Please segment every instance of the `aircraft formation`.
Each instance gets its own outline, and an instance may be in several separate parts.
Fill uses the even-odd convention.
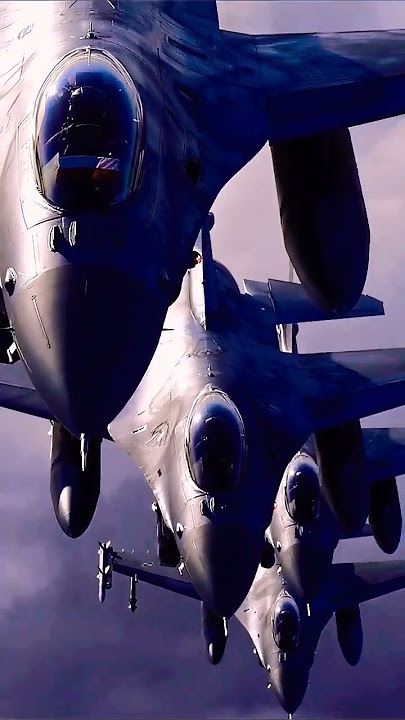
[[[319,636],[333,614],[343,655],[353,665],[362,654],[360,603],[405,587],[405,563],[332,564],[338,540],[372,535],[383,552],[394,553],[400,540],[402,520],[395,476],[405,473],[405,429],[362,429],[360,419],[405,404],[405,349],[299,354],[296,337],[299,323],[382,315],[383,303],[362,293],[368,267],[370,232],[349,127],[405,113],[405,31],[254,36],[220,30],[215,0],[161,1],[75,0],[67,3],[0,2],[1,43],[0,66],[0,272],[1,296],[0,361],[4,367],[0,384],[0,406],[51,420],[50,489],[55,515],[63,531],[73,539],[83,535],[93,518],[100,491],[102,441],[113,440],[141,469],[155,497],[158,560],[165,569],[159,573],[103,542],[99,550],[99,599],[103,601],[114,571],[130,576],[130,610],[136,607],[136,580],[143,580],[201,601],[203,637],[211,663],[219,663],[225,649],[228,619],[234,615],[250,634],[258,658],[283,709],[293,714],[303,699]],[[242,293],[229,270],[213,259],[210,234],[215,220],[209,210],[222,187],[267,143],[273,164],[285,247],[300,283],[245,281]],[[16,386],[5,367],[17,363],[25,370],[26,380]]]

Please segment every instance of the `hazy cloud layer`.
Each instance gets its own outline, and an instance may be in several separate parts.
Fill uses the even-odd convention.
[[[229,645],[222,664],[215,669],[206,662],[199,634],[199,604],[141,585],[139,609],[133,617],[126,609],[128,588],[123,578],[117,578],[104,606],[97,604],[97,540],[111,538],[117,547],[134,547],[140,556],[155,548],[154,515],[150,512],[151,494],[133,464],[108,442],[104,446],[102,495],[92,526],[82,539],[73,541],[64,536],[56,523],[49,494],[49,444],[48,423],[0,410],[0,541],[1,545],[0,644],[0,717],[44,717],[129,718],[176,717],[255,718],[282,715],[271,693],[266,690],[267,679],[251,652],[251,641],[235,620],[231,624]],[[405,127],[403,119],[393,119],[352,131],[372,232],[372,248],[367,291],[385,300],[386,318],[334,322],[300,329],[300,349],[308,351],[405,345],[403,310],[405,257],[404,238],[405,165],[403,158]],[[363,610],[366,648],[358,668],[348,668],[340,654],[331,622],[321,640],[306,698],[296,717],[404,717],[405,650],[404,594],[400,593],[368,603]],[[238,278],[287,277],[288,267],[281,235],[270,153],[265,149],[224,191],[215,204],[214,250],[218,258],[226,262]],[[227,27],[252,32],[273,32],[405,27],[405,2],[249,2],[226,3]],[[371,539],[341,543],[337,560],[384,559]],[[402,409],[370,419],[369,424],[405,424],[405,413]]]

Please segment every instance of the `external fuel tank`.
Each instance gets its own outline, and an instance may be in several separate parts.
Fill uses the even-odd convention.
[[[326,311],[342,314],[349,311],[357,303],[364,285],[368,268],[370,233],[362,191],[350,134],[347,128],[287,141],[271,146],[282,228],[286,250],[299,278],[315,302]]]

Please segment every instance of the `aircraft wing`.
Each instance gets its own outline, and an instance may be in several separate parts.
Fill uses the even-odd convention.
[[[0,408],[8,409],[33,416],[50,420],[55,420],[55,417],[37,391],[32,385],[20,361],[17,365],[9,366],[0,364]],[[103,438],[113,440],[106,428]]]
[[[166,573],[165,568],[159,568],[159,572],[155,572],[153,568],[153,563],[143,562],[136,558],[132,553],[123,551],[119,553],[113,551],[112,560],[112,570],[117,573],[131,577],[136,576],[138,580],[193,599],[200,600],[200,597],[191,582],[173,577],[174,576]]]
[[[43,400],[31,384],[29,379],[22,367],[21,363],[17,363],[20,367],[0,365],[0,407],[51,420],[55,419]]]
[[[291,377],[296,388],[297,395],[300,394],[303,402],[302,410],[308,413],[306,420],[314,432],[347,421],[372,415],[405,404],[405,349],[398,348],[316,354],[301,354],[296,356],[298,364],[295,380],[293,371]],[[290,355],[289,362],[295,362]]]
[[[245,293],[255,298],[261,306],[270,309],[274,316],[274,324],[285,324],[364,317],[380,315],[384,315],[384,307],[382,302],[374,297],[363,294],[353,309],[343,316],[326,312],[318,307],[309,296],[302,284],[278,280],[269,279],[267,283],[244,279],[244,286]]]
[[[216,0],[159,0],[159,11],[165,15],[182,27],[197,33],[219,33],[219,27]]]
[[[331,566],[331,600],[334,611],[351,607],[355,605],[405,588],[405,561],[395,561],[337,564]]]
[[[222,31],[221,35],[224,41],[223,53],[232,68],[232,84],[246,90],[250,95],[250,102],[256,102],[258,118],[267,115],[269,143],[274,143],[340,128],[358,125],[405,113],[405,29],[379,31],[302,34],[248,35]]]
[[[405,428],[369,428],[363,429],[363,436],[367,466],[367,476],[371,482],[377,482],[385,479],[389,477],[400,475],[405,473]]]

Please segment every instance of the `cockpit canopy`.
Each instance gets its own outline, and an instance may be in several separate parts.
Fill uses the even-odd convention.
[[[320,488],[317,464],[309,456],[303,455],[299,455],[291,461],[286,474],[285,485],[285,502],[287,511],[294,522],[300,525],[313,522],[318,517],[320,510]]]
[[[285,653],[292,651],[298,646],[300,629],[300,615],[298,607],[295,601],[286,591],[282,591],[279,595],[275,603],[272,615],[272,629],[274,641],[281,651]]]
[[[39,92],[34,113],[34,160],[38,187],[47,201],[63,210],[83,210],[105,207],[125,200],[136,187],[139,180],[142,158],[143,111],[139,95],[131,78],[123,66],[111,55],[103,50],[84,48],[69,53],[52,70]]]
[[[209,390],[198,399],[191,410],[186,429],[186,454],[191,477],[201,490],[208,493],[231,490],[237,486],[240,481],[243,472],[245,455],[245,431],[242,419],[235,405],[226,394],[218,390]]]

